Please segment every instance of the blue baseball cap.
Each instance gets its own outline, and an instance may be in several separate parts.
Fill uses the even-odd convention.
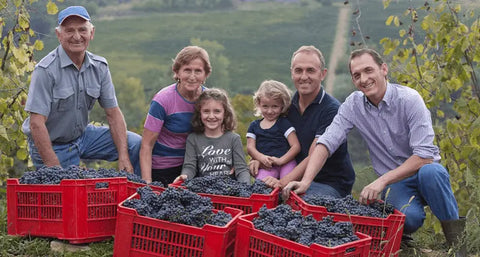
[[[82,6],[71,6],[67,8],[58,13],[58,25],[61,25],[65,19],[73,15],[76,16],[80,17],[86,20],[86,21],[90,21],[90,17],[86,9]]]

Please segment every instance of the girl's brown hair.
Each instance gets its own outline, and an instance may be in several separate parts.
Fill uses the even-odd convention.
[[[195,104],[195,109],[192,120],[192,126],[194,132],[199,132],[203,133],[205,129],[204,125],[201,120],[201,107],[205,101],[212,100],[217,101],[221,103],[224,109],[223,130],[226,131],[232,131],[236,129],[236,118],[234,110],[230,102],[227,94],[225,90],[216,88],[210,88],[202,92]]]

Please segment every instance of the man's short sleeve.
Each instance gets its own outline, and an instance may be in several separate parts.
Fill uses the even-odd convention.
[[[25,111],[36,113],[40,114],[46,117],[49,115],[51,106],[52,98],[52,83],[53,79],[48,77],[49,75],[46,69],[37,66],[32,74],[28,95],[25,107]]]
[[[99,103],[100,104],[102,108],[110,108],[117,107],[118,105],[117,99],[115,93],[115,89],[112,80],[110,71],[106,62],[100,62],[99,67],[100,65],[100,71],[103,77],[101,81],[100,95],[98,99]]]

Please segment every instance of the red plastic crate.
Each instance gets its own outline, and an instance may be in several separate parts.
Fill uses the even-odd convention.
[[[334,217],[334,221],[350,221],[354,226],[355,231],[366,234],[372,237],[372,242],[370,248],[370,256],[375,257],[383,257],[398,256],[400,250],[400,246],[405,219],[405,215],[396,209],[394,213],[385,218],[380,218],[345,214],[328,212],[326,208],[322,206],[317,206],[306,203],[303,199],[296,194],[291,192],[290,196],[286,203],[290,205],[295,210],[301,210],[303,214],[322,215],[320,216],[330,215]]]
[[[243,212],[240,210],[232,208],[225,208],[224,211],[232,215],[232,219],[226,226],[222,227],[206,224],[201,228],[152,218],[139,215],[135,209],[124,207],[121,202],[118,206],[118,217],[116,227],[113,256],[118,257],[147,257],[154,256],[161,257],[174,256],[203,257],[233,257],[237,224],[238,219]],[[127,199],[137,198],[140,196],[136,193]]]
[[[231,196],[219,195],[203,193],[196,193],[202,196],[211,198],[213,204],[215,209],[222,210],[226,207],[230,207],[242,210],[246,214],[256,212],[265,204],[267,208],[275,208],[278,204],[280,189],[275,187],[269,195],[259,194],[253,194],[248,198]],[[187,188],[182,186],[183,180],[175,183],[169,185],[169,186],[176,187]]]
[[[252,220],[256,217],[258,217],[258,213],[252,213],[250,214],[241,216],[238,222],[237,229],[237,236],[235,250],[235,256],[240,257],[328,257],[367,257],[369,253],[369,249],[371,241],[371,237],[362,233],[357,232],[355,233],[359,238],[359,240],[340,245],[333,247],[328,247],[317,244],[307,246],[279,237],[257,229],[253,225]],[[316,215],[315,219],[319,220],[323,217]]]
[[[103,178],[99,179],[62,180],[60,184],[53,185],[35,184],[20,184],[18,179],[7,179],[7,190],[8,234],[24,236],[30,235],[35,236],[52,237],[68,241],[73,244],[85,243],[105,240],[114,236],[117,212],[116,208],[121,199],[126,197],[126,178]],[[108,188],[95,188],[97,183],[108,183]]]
[[[147,185],[148,184],[136,183],[138,182],[127,181],[127,193],[125,198],[124,199],[120,199],[121,202],[130,196],[136,193],[137,188],[147,186]],[[165,188],[157,186],[152,185],[148,185],[149,186],[153,189],[151,190],[162,192],[166,189]]]

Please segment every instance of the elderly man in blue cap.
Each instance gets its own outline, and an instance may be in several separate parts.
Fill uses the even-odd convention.
[[[81,159],[98,159],[110,161],[118,160],[118,169],[140,174],[139,161],[139,151],[141,143],[141,137],[134,133],[127,131],[123,115],[118,105],[108,65],[105,58],[88,52],[87,48],[90,42],[94,37],[95,28],[90,21],[90,16],[85,8],[81,6],[71,6],[58,13],[58,25],[55,32],[60,43],[58,47],[48,54],[38,63],[33,71],[25,109],[30,115],[23,123],[23,131],[28,137],[30,155],[36,168],[44,166],[60,166],[79,165]],[[89,114],[97,99],[106,114],[109,127],[89,125]]]

